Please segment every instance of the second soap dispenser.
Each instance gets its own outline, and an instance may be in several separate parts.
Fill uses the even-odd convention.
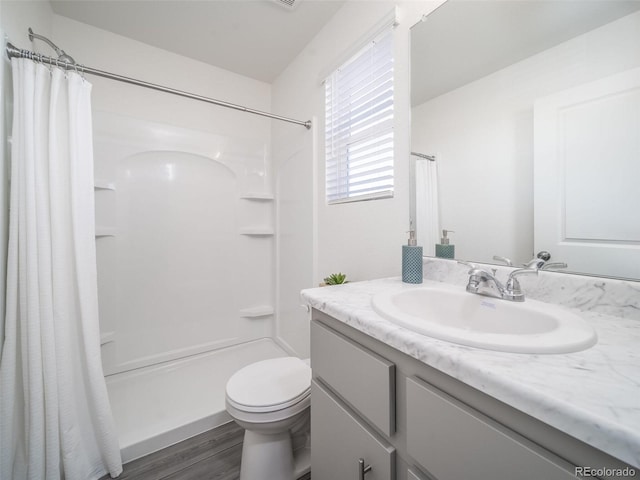
[[[448,233],[456,233],[453,231],[444,229],[442,233],[441,243],[435,245],[435,251],[436,257],[450,259],[454,259],[455,255],[455,245],[449,243]]]

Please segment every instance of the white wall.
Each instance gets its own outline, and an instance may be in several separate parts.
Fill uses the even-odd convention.
[[[437,155],[440,180],[441,227],[455,231],[450,242],[456,244],[456,258],[492,262],[492,255],[507,256],[519,264],[533,258],[533,104],[536,98],[632,68],[640,66],[640,11],[587,33],[467,85],[440,96],[413,109],[412,146],[415,151]]]
[[[281,293],[278,299],[278,336],[301,355],[308,355],[308,327],[305,312],[300,308],[297,293],[301,289],[315,286],[331,273],[343,272],[353,281],[396,275],[401,273],[401,246],[406,242],[409,223],[409,142],[410,120],[409,89],[409,29],[421,16],[439,5],[440,1],[354,1],[345,4],[272,85],[272,103],[274,112],[302,119],[314,118],[315,137],[312,132],[294,131],[295,141],[291,137],[291,127],[274,124],[272,149],[278,181],[288,203],[297,205],[297,217],[289,217],[288,224],[279,226],[288,237],[280,245],[277,263],[281,278]],[[346,51],[352,49],[397,3],[398,23],[394,35],[395,61],[395,125],[395,198],[327,206],[325,197],[324,154],[324,90],[321,75],[336,67]],[[303,163],[294,168],[290,165],[293,161]]]
[[[53,34],[56,42],[80,64],[193,93],[247,106],[261,110],[270,110],[270,85],[117,35],[58,15],[53,16]],[[211,132],[223,135],[249,136],[270,141],[270,120],[257,116],[98,77],[88,76],[93,85],[92,109],[108,111],[168,124]]]
[[[12,87],[10,63],[3,49],[0,64],[0,104],[2,108],[0,115],[0,263],[0,346],[3,340],[4,324],[6,276],[6,257],[8,234],[9,198],[9,154],[10,146],[7,141],[11,134],[12,122]],[[49,36],[51,31],[52,12],[49,2],[29,1],[0,1],[0,34],[2,38],[7,38],[15,47],[33,50],[49,55],[48,47],[42,43],[32,45],[28,38],[28,28],[32,27],[34,32]]]
[[[2,0],[1,4],[2,14],[2,26],[4,33],[12,44],[19,48],[32,50],[46,55],[50,55],[54,52],[51,48],[42,42],[35,40],[33,43],[28,40],[28,28],[31,27],[35,33],[50,37],[52,30],[52,19],[53,13],[49,2],[35,0],[31,1],[9,0]],[[2,51],[3,58],[7,57]]]

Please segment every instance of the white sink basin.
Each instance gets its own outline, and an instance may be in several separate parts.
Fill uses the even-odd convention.
[[[497,351],[520,353],[568,353],[583,350],[594,345],[597,340],[596,331],[579,316],[561,307],[529,299],[521,303],[492,298],[469,293],[462,288],[444,284],[411,288],[376,295],[372,300],[372,306],[377,313],[392,322],[418,333],[450,342]]]

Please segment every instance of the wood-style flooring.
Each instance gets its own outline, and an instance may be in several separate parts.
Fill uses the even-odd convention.
[[[234,422],[229,423],[128,463],[124,465],[124,470],[117,480],[235,480],[239,479],[242,445],[244,430]],[[311,476],[307,474],[298,480],[310,480]],[[106,476],[99,480],[109,480],[110,476]]]

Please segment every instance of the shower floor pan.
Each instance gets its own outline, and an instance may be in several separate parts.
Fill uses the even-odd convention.
[[[225,409],[225,388],[227,381],[235,371],[253,362],[273,358],[288,356],[286,352],[271,339],[261,339],[234,346],[106,377],[107,389],[118,433],[123,462],[128,462],[223,424],[231,420]]]

